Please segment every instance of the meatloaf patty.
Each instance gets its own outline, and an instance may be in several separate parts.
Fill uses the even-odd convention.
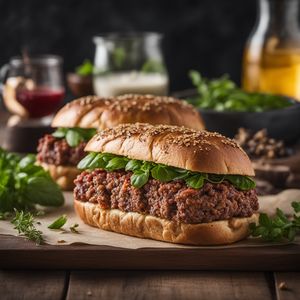
[[[132,172],[119,171],[109,172],[99,169],[90,172],[86,171],[80,174],[75,181],[74,197],[77,200],[85,202],[98,203],[102,209],[119,209],[126,212],[136,212],[144,214],[149,214],[161,218],[186,223],[205,223],[220,220],[225,220],[234,217],[250,217],[258,208],[258,200],[255,190],[243,191],[238,190],[228,182],[214,184],[206,182],[201,189],[194,189],[187,186],[183,180],[178,180],[164,183],[154,179],[150,179],[142,188],[136,188],[132,186],[130,180]]]
[[[46,135],[40,139],[37,150],[38,151],[37,158],[38,161],[53,165],[72,166],[76,166],[79,162],[85,155],[84,148],[86,144],[85,142],[81,142],[78,146],[74,147],[69,146],[65,139],[56,138],[51,135]]]

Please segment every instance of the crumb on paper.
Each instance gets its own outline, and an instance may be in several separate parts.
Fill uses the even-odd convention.
[[[66,243],[66,241],[64,240],[58,240],[57,243]]]
[[[279,285],[279,289],[282,290],[287,290],[288,288],[286,282],[280,282]]]

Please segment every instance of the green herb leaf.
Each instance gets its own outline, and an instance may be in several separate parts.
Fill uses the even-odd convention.
[[[161,181],[162,182],[168,182],[181,175],[173,169],[173,168],[159,164],[158,164],[152,168],[151,173],[151,174],[153,178]]]
[[[93,152],[91,152],[80,161],[77,166],[78,169],[89,169],[91,166],[92,161],[97,157],[97,153]]]
[[[79,231],[77,229],[79,226],[80,225],[76,223],[70,227],[70,231],[73,233],[79,234]]]
[[[278,207],[276,210],[276,215],[271,219],[267,214],[263,213],[260,214],[258,224],[252,223],[249,227],[252,236],[256,237],[260,237],[267,241],[280,241],[286,239],[290,241],[293,241],[296,235],[300,230],[300,221],[299,223],[300,218],[295,215],[293,219],[289,219]],[[300,202],[293,202],[292,206],[296,212],[297,207]]]
[[[78,146],[81,141],[83,141],[83,139],[77,131],[71,129],[69,130],[68,131],[66,135],[66,140],[68,144],[72,147],[74,147]]]
[[[137,160],[129,160],[126,165],[125,167],[125,171],[133,171],[141,169],[142,163],[141,161]]]
[[[76,72],[78,75],[85,76],[89,76],[93,74],[93,65],[90,60],[86,59],[85,59],[82,65],[81,65],[76,68]]]
[[[256,184],[255,183],[252,179],[247,176],[231,175],[226,175],[225,178],[227,180],[235,186],[237,187],[241,190],[249,190],[255,188]]]
[[[11,223],[15,225],[14,230],[15,228],[18,232],[18,233],[24,236],[29,240],[31,240],[37,243],[38,244],[42,244],[43,240],[42,232],[36,229],[34,225],[34,215],[29,212],[25,213],[24,211],[15,211],[15,216],[11,222]]]
[[[134,187],[139,188],[146,184],[149,178],[149,172],[146,171],[146,172],[139,170],[137,171],[135,171],[131,177],[131,183]]]
[[[34,210],[36,204],[39,204],[47,206],[57,206],[63,204],[64,199],[61,191],[48,173],[40,166],[35,165],[35,155],[28,155],[21,159],[21,157],[17,155],[9,153],[0,148],[0,213],[13,212],[15,208],[20,211]]]
[[[126,166],[128,162],[128,159],[124,157],[116,157],[111,159],[110,159],[106,166],[106,169],[110,171],[121,169],[125,169]]]
[[[47,227],[50,229],[59,229],[65,225],[67,221],[67,216],[65,215],[63,215],[58,218],[52,223]]]
[[[300,212],[300,202],[292,202],[292,206],[294,210],[296,213]]]
[[[84,141],[86,142],[90,140],[96,133],[96,129],[92,128],[79,128],[76,127],[72,128],[58,128],[52,135],[57,138],[65,138],[69,146],[74,147],[79,146],[80,142]]]
[[[24,193],[24,197],[26,197],[29,201],[33,203],[38,204],[45,206],[61,206],[64,202],[64,198],[62,194],[60,189],[56,183],[48,177],[31,177],[28,181],[26,187],[24,187],[25,192]]]
[[[193,188],[198,189],[202,188],[204,184],[205,176],[202,174],[194,174],[196,175],[192,175],[186,178],[185,181],[188,186]]]
[[[165,71],[164,65],[159,61],[153,60],[148,60],[142,65],[141,72],[146,73],[164,73]]]
[[[246,92],[237,87],[226,75],[218,79],[210,80],[203,78],[199,72],[193,70],[189,72],[189,76],[198,93],[196,97],[188,100],[191,104],[199,108],[206,109],[212,109],[218,111],[224,111],[259,112],[274,109],[281,109],[292,105],[292,102],[288,101],[285,97],[278,95],[267,94]]]
[[[53,131],[52,135],[57,138],[64,138],[66,136],[68,129],[66,128],[58,128],[54,133]]]

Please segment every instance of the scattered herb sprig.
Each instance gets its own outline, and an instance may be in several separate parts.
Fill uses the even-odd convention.
[[[15,208],[18,211],[22,210],[26,211],[35,209],[35,205],[38,204],[44,206],[61,206],[64,202],[64,198],[62,193],[58,186],[44,169],[40,166],[35,165],[35,155],[28,155],[22,158],[18,155],[6,152],[6,151],[0,148],[0,212],[3,218],[7,212],[13,212]]]
[[[52,223],[47,227],[50,229],[59,229],[65,225],[67,221],[67,216],[65,215],[63,215],[58,218]]]
[[[74,147],[78,146],[81,142],[90,140],[90,139],[96,134],[97,130],[93,128],[80,128],[74,127],[76,128],[58,128],[52,135],[57,138],[65,138],[69,146]]]
[[[129,158],[108,153],[97,153],[91,152],[79,162],[78,167],[80,169],[90,169],[101,168],[110,171],[122,169],[133,172],[131,179],[131,183],[134,187],[139,188],[146,184],[150,177],[158,180],[164,182],[181,179],[185,181],[188,186],[200,190],[206,181],[213,183],[220,183],[227,180],[237,188],[241,190],[249,190],[255,188],[255,183],[249,176],[231,175],[221,175],[192,172],[187,170],[156,163],[131,159]]]
[[[33,241],[37,244],[42,244],[43,240],[42,232],[37,229],[36,228],[34,224],[35,220],[34,221],[34,216],[33,214],[29,212],[19,211],[15,210],[15,216],[11,222],[15,227],[14,227],[18,232],[20,234],[25,237],[29,240]]]
[[[205,78],[197,71],[191,70],[189,74],[193,84],[196,87],[198,94],[195,98],[189,99],[189,102],[197,107],[204,109],[212,109],[218,111],[228,111],[251,112],[260,112],[275,109],[281,109],[292,105],[292,103],[288,101],[283,97],[279,95],[246,92],[236,86],[234,82],[229,79],[226,75],[221,77],[218,79],[209,80]]]
[[[292,202],[292,206],[295,213],[292,219],[289,219],[283,212],[283,211],[277,208],[275,216],[271,218],[266,213],[261,213],[259,217],[259,222],[257,226],[255,223],[250,224],[250,229],[252,236],[257,237],[261,237],[263,240],[272,242],[275,241],[281,241],[285,239],[291,241],[293,241],[297,233],[300,232],[300,216],[297,216],[296,213],[300,213],[300,202]]]
[[[78,233],[80,232],[76,229],[79,227],[79,224],[76,223],[74,224],[70,227],[70,231],[73,233],[79,234]]]

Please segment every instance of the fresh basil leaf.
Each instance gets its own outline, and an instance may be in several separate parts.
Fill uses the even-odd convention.
[[[224,175],[212,174],[208,174],[208,176],[207,180],[212,183],[214,183],[214,184],[223,182],[223,181],[225,177]]]
[[[121,169],[124,169],[128,162],[128,159],[124,157],[115,157],[110,160],[106,166],[106,169],[110,171]]]
[[[61,206],[64,202],[64,198],[57,184],[52,180],[45,177],[33,177],[29,179],[25,188],[24,196],[31,202],[35,204],[39,204],[45,206]]]
[[[50,229],[59,229],[64,226],[67,221],[67,216],[65,215],[63,215],[58,218],[52,223],[47,227]]]
[[[247,176],[233,175],[225,175],[225,179],[229,181],[231,183],[236,187],[241,190],[249,190],[255,188],[256,184],[255,183],[252,179]]]
[[[63,138],[65,137],[68,130],[67,128],[59,128],[54,132],[52,133],[52,137],[53,136],[57,138]]]
[[[192,175],[186,178],[185,181],[188,186],[193,188],[195,189],[199,189],[203,187],[204,183],[204,181],[205,177],[201,174],[194,174],[196,175]]]
[[[162,182],[168,182],[172,180],[177,177],[178,177],[178,173],[176,171],[169,167],[158,164],[151,170],[151,174],[153,178],[158,180]]]
[[[97,153],[93,152],[91,152],[86,156],[78,163],[77,168],[80,169],[88,169],[91,163],[95,158],[97,155]]]
[[[300,212],[300,202],[292,202],[292,206],[294,210],[296,213]]]
[[[134,187],[139,188],[146,184],[149,178],[149,172],[140,171],[136,171],[132,174],[131,179],[131,183]]]
[[[75,130],[70,129],[67,133],[65,139],[66,137],[66,140],[69,146],[74,147],[78,146],[83,139],[81,135]]]
[[[126,165],[125,167],[125,171],[132,171],[139,170],[141,168],[142,164],[142,162],[138,160],[129,160]]]
[[[22,169],[25,169],[30,165],[34,164],[36,160],[36,156],[32,154],[29,154],[27,155],[23,158],[21,159],[19,163],[19,167]]]
[[[141,170],[145,172],[149,172],[152,168],[154,164],[155,163],[144,161],[141,167]]]

